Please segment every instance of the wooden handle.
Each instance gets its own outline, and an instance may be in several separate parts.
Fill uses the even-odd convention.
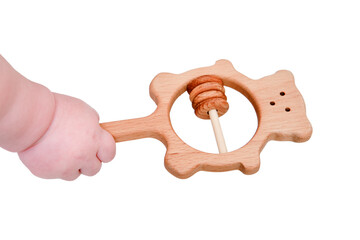
[[[114,138],[116,142],[119,142],[144,138],[151,137],[157,138],[156,130],[154,132],[154,125],[152,125],[153,119],[152,115],[140,118],[124,120],[102,123],[100,125],[103,129],[109,132]]]

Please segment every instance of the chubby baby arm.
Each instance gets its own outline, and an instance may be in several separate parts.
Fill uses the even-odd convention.
[[[100,127],[98,113],[81,100],[67,96],[54,93],[55,98],[56,108],[53,120],[48,130],[35,145],[24,151],[19,152],[20,158],[34,175],[44,178],[61,178],[67,180],[74,180],[81,174],[92,176],[100,170],[102,162],[109,162],[115,157],[115,142],[111,135]]]
[[[34,175],[44,178],[59,178],[67,180],[74,180],[81,174],[92,176],[100,170],[102,162],[109,162],[115,157],[115,143],[113,137],[99,126],[99,117],[95,110],[79,99],[51,92],[43,86],[32,82],[26,79],[18,73],[0,56],[0,96],[6,90],[11,93],[0,105],[0,135],[0,146],[10,151],[17,152],[22,161]]]
[[[12,68],[8,62],[0,55],[0,147],[13,152],[19,152],[29,147],[44,135],[51,123],[55,112],[55,99],[53,94],[46,87],[28,80]]]

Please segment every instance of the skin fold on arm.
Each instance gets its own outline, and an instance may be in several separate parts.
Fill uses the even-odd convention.
[[[53,93],[45,87],[29,80],[20,74],[0,55],[0,147],[13,152],[18,152],[20,158],[25,165],[34,175],[44,178],[59,178],[67,180],[74,180],[81,174],[92,176],[100,170],[102,163],[111,161],[115,155],[115,142],[112,136],[99,126],[99,116],[95,110],[79,99],[57,93]]]
[[[0,54],[0,146],[8,151],[19,152],[28,148],[42,137],[49,127],[53,119],[55,111],[55,102],[54,95],[45,87],[34,82],[29,81],[11,67],[4,58]]]

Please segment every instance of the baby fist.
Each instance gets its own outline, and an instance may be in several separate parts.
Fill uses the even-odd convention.
[[[60,178],[66,180],[74,180],[81,174],[93,176],[100,170],[102,162],[109,162],[115,157],[115,142],[112,136],[106,131],[101,128],[99,124],[99,117],[96,111],[79,99],[55,93],[56,108],[53,121],[44,136],[34,145],[25,151],[19,152],[19,156],[22,161],[34,175],[43,178]]]

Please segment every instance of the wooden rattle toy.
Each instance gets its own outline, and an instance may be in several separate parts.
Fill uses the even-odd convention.
[[[165,157],[165,166],[168,171],[179,178],[187,178],[199,171],[211,171],[216,172],[240,169],[244,174],[252,174],[258,171],[260,164],[260,153],[268,141],[272,140],[302,142],[306,141],[311,137],[312,127],[306,116],[305,104],[301,95],[295,85],[293,76],[291,72],[284,70],[279,71],[272,75],[264,77],[258,80],[253,80],[236,71],[230,61],[224,60],[218,60],[215,65],[191,70],[182,74],[160,73],[153,80],[150,85],[150,95],[157,105],[157,109],[149,116],[141,118],[104,123],[100,124],[104,129],[111,133],[116,142],[131,140],[150,137],[158,139],[166,146],[167,150]],[[220,153],[216,154],[202,152],[191,147],[182,141],[173,130],[170,119],[170,110],[176,99],[187,90],[197,117],[204,119],[211,119]],[[229,107],[226,99],[224,85],[239,91],[250,101],[255,109],[258,119],[258,127],[254,136],[246,145],[232,152],[227,152],[218,117],[226,113]]]

